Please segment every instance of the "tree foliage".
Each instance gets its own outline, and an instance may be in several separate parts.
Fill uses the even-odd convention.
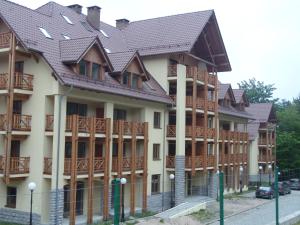
[[[277,117],[278,121],[277,140],[277,158],[281,169],[293,169],[300,168],[300,101],[299,97],[290,102],[285,101],[284,104],[280,104],[277,107]]]
[[[278,101],[278,99],[274,99],[273,97],[273,93],[276,89],[274,86],[274,84],[264,84],[264,82],[258,81],[254,78],[250,79],[248,80],[250,81],[245,81],[245,80],[238,83],[239,88],[245,90],[247,96],[250,103],[261,103],[274,102],[274,103]]]

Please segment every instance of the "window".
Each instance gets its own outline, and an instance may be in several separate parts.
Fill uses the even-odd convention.
[[[17,100],[13,101],[13,114],[22,114],[22,101],[20,100]]]
[[[76,114],[74,115],[86,116],[87,114],[87,105],[85,104],[74,103],[72,102],[68,102],[67,105],[67,115],[72,115]]]
[[[151,188],[151,194],[156,194],[160,193],[160,175],[152,175]]]
[[[73,23],[67,16],[63,15],[61,16],[65,19],[67,23],[73,25]]]
[[[109,36],[104,30],[100,30],[101,33],[107,38],[109,38]]]
[[[72,39],[68,36],[63,34],[61,35],[65,38],[64,39],[68,40]]]
[[[114,120],[126,120],[126,110],[120,109],[114,109]]]
[[[23,73],[24,69],[24,62],[22,61],[17,61],[19,62],[15,62],[15,72],[18,73]]]
[[[98,80],[100,77],[100,65],[99,64],[93,63],[92,66],[92,77],[94,80]]]
[[[122,84],[128,86],[129,86],[129,80],[130,74],[127,72],[125,72],[122,77]]]
[[[49,34],[47,30],[41,27],[39,27],[40,31],[44,34],[46,38],[52,39],[51,35]]]
[[[154,112],[154,128],[161,128],[161,113],[159,112]]]
[[[84,76],[88,76],[88,62],[84,60],[81,60],[79,63],[79,74]]]
[[[160,160],[160,144],[153,144],[153,160]]]
[[[17,193],[17,189],[14,187],[7,187],[7,192],[6,207],[11,208],[16,208]]]
[[[137,89],[138,87],[139,80],[139,76],[134,74],[132,74],[132,78],[131,87]]]

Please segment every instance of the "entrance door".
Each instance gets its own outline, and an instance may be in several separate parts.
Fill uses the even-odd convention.
[[[82,182],[77,182],[76,199],[76,215],[82,215],[83,213],[84,194],[84,183]],[[69,185],[65,185],[64,188],[64,211],[63,215],[65,219],[66,218],[69,217],[70,213],[70,187]]]

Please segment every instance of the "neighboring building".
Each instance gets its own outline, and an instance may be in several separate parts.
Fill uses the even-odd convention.
[[[248,125],[249,139],[251,140],[250,149],[250,169],[249,171],[250,181],[255,182],[258,180],[258,174],[263,173],[267,174],[267,176],[263,176],[263,179],[268,180],[268,173],[272,173],[276,159],[276,121],[277,121],[275,112],[274,107],[272,103],[258,103],[256,104],[252,104],[245,110],[249,113],[252,114],[255,119],[254,121],[250,121]],[[261,171],[258,169],[261,165]]]
[[[248,173],[248,148],[247,123],[252,116],[245,112],[248,102],[243,92],[221,85],[219,94],[217,72],[231,71],[231,67],[216,19],[214,11],[210,10],[132,22],[125,19],[117,20],[116,27],[100,22],[100,8],[96,6],[89,7],[87,16],[81,13],[82,8],[79,4],[66,7],[50,2],[34,10],[4,0],[0,0],[0,151],[0,176],[4,177],[0,182],[0,220],[8,220],[21,223],[27,222],[29,198],[28,184],[33,181],[38,185],[34,193],[34,222],[45,224],[61,224],[63,220],[73,225],[76,221],[76,216],[83,215],[89,224],[101,218],[106,219],[113,213],[113,192],[112,181],[116,178],[126,177],[125,192],[125,211],[132,215],[141,210],[159,211],[170,207],[171,182],[168,176],[175,173],[175,205],[184,202],[186,196],[203,195],[214,196],[215,178],[219,168],[232,178],[225,181],[229,192],[239,189],[239,167],[244,167],[244,174]]]
[[[248,183],[248,172],[249,164],[248,160],[249,156],[249,142],[247,130],[247,125],[252,116],[244,110],[249,106],[247,98],[243,90],[232,89],[230,84],[219,84],[219,97],[218,95],[219,103],[219,162],[220,170],[224,171],[224,179],[225,187],[228,192],[240,190],[241,185],[243,189]],[[239,182],[242,181],[242,184]]]

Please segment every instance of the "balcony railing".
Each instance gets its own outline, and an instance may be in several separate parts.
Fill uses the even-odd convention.
[[[11,157],[10,166],[10,174],[25,174],[29,173],[30,157]]]
[[[52,158],[49,158],[45,157],[44,160],[44,174],[50,175],[51,173],[52,175]]]
[[[267,155],[262,155],[261,153],[258,157],[258,161],[261,162],[268,162],[268,158]]]
[[[144,123],[134,122],[122,121],[123,123],[123,135],[132,135],[132,129],[135,125],[136,135],[141,136],[145,135],[144,134]],[[121,122],[120,120],[117,120],[113,121],[113,133],[115,134],[119,134],[120,126]]]
[[[168,77],[176,77],[177,75],[177,64],[173,65],[169,65],[168,70]]]
[[[208,128],[207,131],[207,138],[212,139],[215,137],[215,129],[213,128]]]
[[[7,119],[6,114],[0,114],[0,130],[2,130],[2,131],[7,129]]]
[[[33,89],[33,75],[21,73],[15,73],[14,76],[14,88],[17,89],[32,91]],[[2,74],[0,74],[0,89],[7,89],[8,87],[8,74],[6,73]]]
[[[208,74],[208,84],[212,85],[216,85],[216,76],[214,75]]]
[[[10,43],[11,33],[9,32],[5,33],[0,33],[0,48],[8,48],[10,47]]]
[[[224,136],[224,140],[231,141],[238,141],[238,140],[242,141],[246,141],[248,137],[248,133],[246,132],[226,131],[228,130],[220,130],[219,137],[220,140],[222,140]]]
[[[175,168],[175,156],[166,156],[166,168]]]
[[[267,139],[265,138],[259,138],[259,139],[258,143],[259,141],[259,145],[267,145]]]
[[[31,122],[32,116],[28,115],[13,114],[13,121],[12,126],[13,130],[20,131],[31,131]]]
[[[207,103],[207,107],[208,111],[215,111],[215,102],[213,101],[208,101]]]
[[[131,171],[132,167],[132,158],[130,157],[123,157],[122,160],[122,171]],[[135,166],[136,170],[142,170],[144,167],[144,160],[143,156],[141,156],[136,158]],[[113,157],[112,164],[112,170],[113,172],[117,172],[118,170],[118,159],[117,157]]]
[[[85,117],[79,116],[78,123],[78,131],[81,132],[89,132],[90,128],[90,122],[89,118]],[[105,119],[101,118],[96,118],[96,133],[105,133],[106,129],[106,126]],[[45,130],[48,131],[53,131],[54,120],[54,116],[52,115],[46,115],[46,126]],[[66,119],[66,126],[65,130],[69,132],[72,130],[72,116],[67,116]]]
[[[215,165],[215,155],[208,155],[207,158],[207,166],[210,167],[214,167]]]
[[[204,164],[203,156],[195,156],[194,160],[195,162],[195,168],[202,168]],[[190,156],[186,156],[185,159],[185,168],[192,168],[192,157]]]
[[[176,125],[167,125],[167,137],[176,137]],[[204,136],[204,127],[196,126],[195,134],[197,138],[203,138]],[[192,126],[186,126],[185,131],[185,136],[188,137],[192,137]]]
[[[78,158],[76,164],[77,170],[77,174],[88,174],[89,168],[89,158]],[[94,160],[94,173],[99,173],[104,172],[104,158],[98,157],[97,156]],[[70,158],[66,158],[64,164],[64,174],[66,175],[70,175],[71,173],[71,160]],[[44,172],[45,174],[45,171]]]

